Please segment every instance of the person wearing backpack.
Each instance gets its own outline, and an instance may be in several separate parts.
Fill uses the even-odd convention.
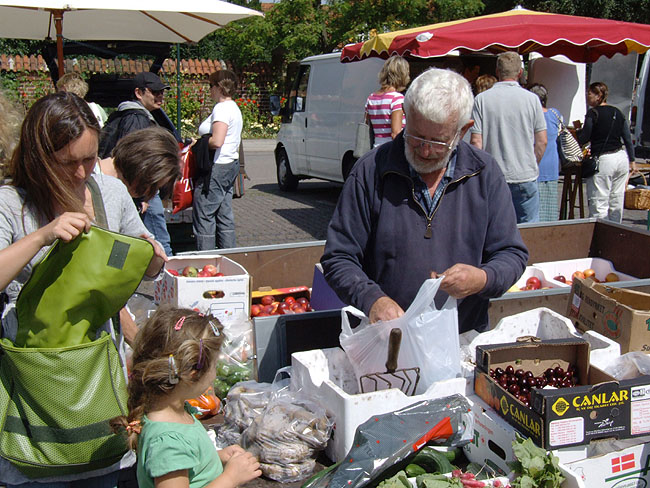
[[[119,104],[117,110],[110,115],[101,133],[99,145],[99,158],[104,159],[110,157],[114,148],[119,140],[126,135],[137,130],[159,125],[152,112],[161,108],[164,98],[164,94],[171,86],[164,84],[154,72],[140,72],[135,77],[133,81],[134,86],[133,99]],[[153,233],[157,241],[161,243],[166,254],[172,256],[171,239],[166,224],[163,205],[160,196],[157,194],[141,207],[142,219],[146,228]]]
[[[547,128],[547,139],[552,142],[547,145],[543,156],[539,164],[538,188],[540,200],[540,204],[539,217],[541,222],[558,220],[559,215],[558,204],[559,157],[557,148],[557,144],[553,143],[557,138],[558,134],[558,129],[562,122],[562,118],[560,112],[554,108],[547,108],[548,91],[544,85],[540,84],[533,84],[528,89],[538,97],[541,103]]]

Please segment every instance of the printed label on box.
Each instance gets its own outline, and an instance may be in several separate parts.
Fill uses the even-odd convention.
[[[631,389],[631,435],[636,435],[650,432],[650,385],[640,385]]]
[[[577,293],[573,295],[572,302],[571,306],[575,316],[577,316],[578,315],[581,303],[581,299],[578,295]]]
[[[570,418],[551,421],[549,424],[549,444],[553,446],[558,446],[582,442],[584,439],[584,419],[581,417],[576,417],[574,418]]]

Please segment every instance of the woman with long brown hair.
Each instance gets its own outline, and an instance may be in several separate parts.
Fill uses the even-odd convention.
[[[120,233],[148,238],[154,246],[155,254],[147,270],[147,276],[156,276],[167,257],[143,225],[126,187],[118,179],[105,175],[94,174],[97,155],[99,128],[97,120],[85,101],[71,93],[59,92],[40,99],[29,110],[22,125],[19,141],[11,160],[9,172],[13,182],[0,188],[0,289],[8,293],[9,303],[2,315],[2,336],[14,341],[17,330],[15,303],[21,289],[31,275],[33,267],[44,255],[55,240],[71,241],[82,232],[87,231],[100,213],[95,210],[101,198],[108,229]],[[106,469],[48,480],[57,486],[68,487],[72,480],[84,479],[83,486],[96,487],[117,486],[118,471],[125,465],[118,463]],[[0,485],[28,487],[33,482],[5,459],[0,457]],[[123,337],[107,322],[97,333],[107,332],[112,335],[119,351],[123,354]],[[135,461],[126,459],[126,467]]]

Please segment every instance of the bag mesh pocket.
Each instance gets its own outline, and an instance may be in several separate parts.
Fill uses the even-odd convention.
[[[108,421],[118,415],[126,414],[126,383],[117,351],[109,334],[91,343],[55,349],[15,348],[7,339],[1,340],[0,380],[4,384],[0,391],[1,423],[0,436],[0,455],[11,462],[26,475],[37,478],[83,472],[109,466],[118,461],[126,451],[124,439],[110,431]]]

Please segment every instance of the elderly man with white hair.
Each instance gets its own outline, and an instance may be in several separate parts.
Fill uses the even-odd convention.
[[[400,317],[415,297],[422,283],[431,276],[444,275],[436,301],[440,307],[449,294],[459,299],[459,332],[488,328],[488,298],[501,296],[523,274],[528,258],[528,252],[517,229],[515,212],[503,174],[492,156],[461,141],[473,122],[470,118],[473,102],[471,87],[462,76],[447,70],[430,69],[414,80],[407,92],[404,103],[406,122],[404,130],[393,140],[369,152],[358,161],[345,184],[329,226],[324,254],[321,261],[326,279],[343,302],[363,310],[373,322]]]

